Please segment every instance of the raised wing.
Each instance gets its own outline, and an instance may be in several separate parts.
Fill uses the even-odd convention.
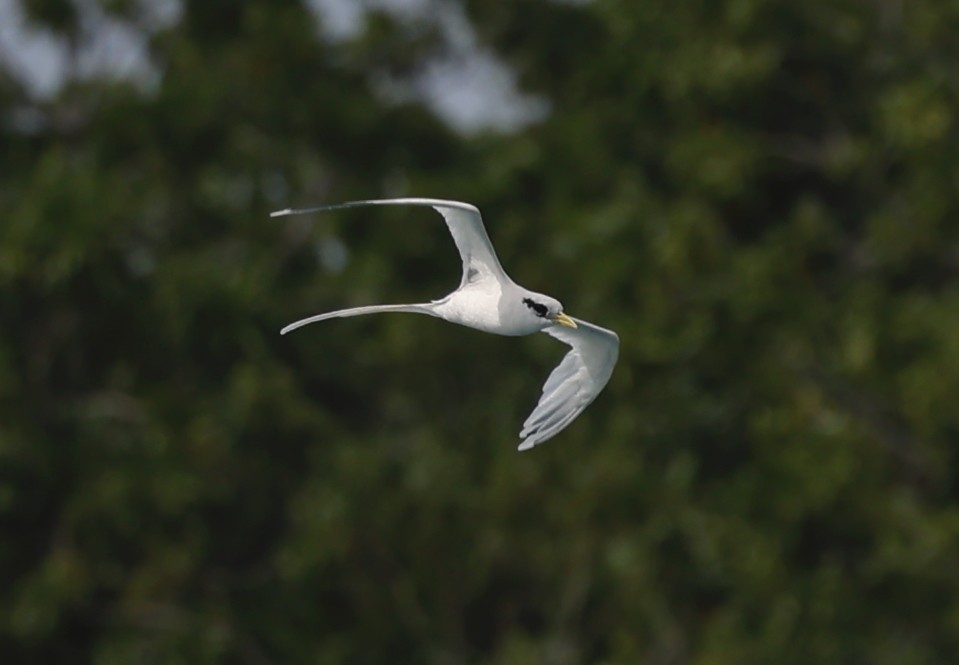
[[[511,281],[500,264],[485,228],[478,208],[468,203],[448,200],[425,198],[397,198],[393,199],[367,200],[299,209],[286,209],[271,213],[272,217],[303,214],[345,208],[380,205],[403,205],[432,207],[441,214],[447,224],[462,259],[463,271],[461,286],[467,282],[483,277],[491,277],[499,281]]]
[[[550,326],[542,331],[573,347],[552,372],[543,387],[542,395],[536,407],[524,423],[520,436],[522,440],[518,450],[527,450],[552,438],[572,422],[596,397],[609,381],[619,353],[619,338],[614,332],[575,318],[577,325],[575,329],[558,325]]]

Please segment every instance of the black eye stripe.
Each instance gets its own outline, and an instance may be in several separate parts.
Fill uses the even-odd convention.
[[[536,313],[537,316],[541,317],[545,317],[548,313],[548,309],[545,305],[536,302],[529,298],[524,298],[523,303],[525,304]]]

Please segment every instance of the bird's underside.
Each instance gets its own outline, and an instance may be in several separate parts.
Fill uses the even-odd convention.
[[[363,306],[316,315],[295,322],[282,329],[282,335],[312,323],[330,319],[389,312],[401,312],[425,314],[494,334],[507,335],[524,335],[542,331],[570,346],[570,350],[546,380],[539,402],[523,425],[519,450],[527,450],[553,437],[565,428],[592,402],[609,380],[618,357],[619,339],[614,332],[566,315],[557,300],[527,290],[515,284],[502,269],[485,229],[478,209],[470,204],[436,199],[408,198],[363,201],[295,210],[276,211],[272,216],[290,215],[361,206],[394,205],[429,206],[438,211],[447,223],[463,262],[463,274],[459,288],[445,297],[428,303]]]

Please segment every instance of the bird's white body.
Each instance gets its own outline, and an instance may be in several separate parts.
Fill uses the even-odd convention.
[[[444,217],[463,261],[463,274],[459,287],[444,298],[427,303],[400,305],[379,305],[360,307],[312,316],[289,325],[282,330],[284,334],[302,326],[327,319],[385,312],[408,312],[425,314],[490,333],[511,336],[520,336],[542,331],[570,345],[571,349],[547,379],[541,399],[523,426],[519,450],[526,450],[549,439],[563,429],[592,402],[609,380],[618,357],[619,340],[615,332],[566,316],[559,301],[520,287],[502,269],[485,229],[478,209],[467,203],[435,199],[408,198],[361,201],[306,209],[277,211],[272,217],[351,207],[383,205],[431,206]]]
[[[503,322],[498,310],[502,295],[502,288],[497,282],[487,281],[468,285],[435,302],[434,314],[444,320],[487,332],[501,334],[528,334],[523,332],[515,333],[503,332]]]
[[[469,285],[462,287],[445,298],[434,302],[433,315],[450,322],[494,334],[509,336],[522,336],[541,331],[544,326],[540,320],[513,319],[503,316],[504,306],[504,290],[500,284],[490,281]]]

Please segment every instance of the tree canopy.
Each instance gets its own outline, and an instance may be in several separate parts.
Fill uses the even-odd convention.
[[[41,95],[5,59],[0,66],[0,651],[8,663],[399,663],[476,664],[950,663],[959,651],[959,171],[959,5],[931,0],[733,0],[368,2],[352,5],[356,28],[333,34],[329,2],[75,0],[19,0],[24,25],[61,43],[74,62],[61,87]],[[402,195],[459,199],[479,206],[501,260],[518,282],[561,299],[569,312],[620,333],[620,362],[605,392],[563,434],[528,453],[517,453],[519,427],[565,348],[544,335],[516,339],[491,336],[424,317],[388,315],[329,322],[280,338],[282,325],[311,313],[364,304],[419,301],[444,295],[459,281],[458,258],[441,220],[429,210],[374,209],[278,220],[267,216],[275,208]],[[457,103],[536,108],[505,123],[458,125],[438,111],[469,77],[455,68],[478,56],[505,67],[505,91],[489,86]],[[98,40],[91,12],[138,35],[153,72],[129,76],[84,64],[83,52]]]

